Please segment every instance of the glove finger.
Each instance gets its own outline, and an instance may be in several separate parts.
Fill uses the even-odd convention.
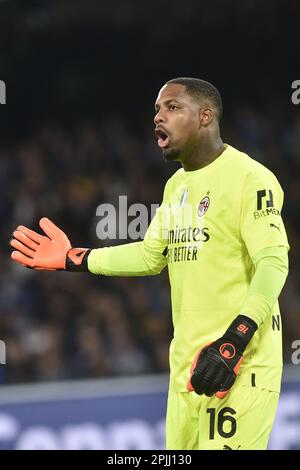
[[[196,374],[201,375],[204,370],[205,366],[206,368],[207,363],[205,360],[205,355],[203,354],[203,350],[200,350],[195,357],[191,367],[190,370],[190,376],[187,385],[187,389],[190,391],[194,391],[194,388],[191,380],[193,376],[195,370],[196,370]],[[195,381],[199,380],[195,377]]]
[[[208,363],[205,357],[200,355],[196,363],[194,370],[195,371],[201,376],[203,376],[204,372],[207,367]]]
[[[202,373],[203,374],[199,374],[199,371],[197,371],[192,382],[193,387],[194,386],[196,393],[201,394],[199,395],[203,394],[207,395],[207,392],[209,392],[212,381],[213,381],[217,366],[213,364],[207,364],[206,367]]]
[[[228,375],[228,371],[226,371],[222,370],[221,375],[221,377],[219,379],[219,385],[217,391],[224,390],[224,385],[229,382],[228,381],[231,376],[231,374]]]
[[[24,226],[21,225],[17,227],[17,231],[19,231],[23,233],[26,236],[38,244],[41,244],[45,237],[34,231]]]
[[[218,391],[219,391],[226,376],[226,372],[224,370],[217,367],[215,371],[213,380],[211,382],[208,387],[206,391],[206,394],[207,396],[211,396]]]
[[[29,248],[36,251],[39,245],[30,238],[27,236],[22,232],[18,230],[17,230],[13,232],[13,236],[18,240]]]
[[[206,370],[203,380],[204,386],[204,394],[207,396],[212,396],[214,392],[214,385],[215,379],[219,369],[218,365],[212,364],[210,364]]]
[[[200,374],[198,370],[193,373],[190,380],[195,392],[200,395],[204,393],[205,383],[203,383],[203,379],[205,375],[206,368],[208,367],[207,363],[204,369],[203,369],[201,373]]]
[[[13,251],[11,254],[11,258],[15,261],[24,266],[29,267],[33,267],[33,262],[32,258],[30,258],[24,255],[18,251]]]
[[[207,361],[207,347],[201,351],[195,366],[194,371],[191,378],[191,383],[196,393],[200,395],[204,393],[206,385],[205,379],[206,373],[210,366]]]
[[[12,239],[10,242],[10,245],[17,250],[24,254],[33,259],[36,251],[32,250],[16,239]]]
[[[221,386],[218,391],[223,391],[228,390],[231,388],[235,381],[236,377],[234,373],[230,374],[229,376],[227,373],[222,381],[222,382]]]
[[[51,240],[55,239],[55,238],[63,236],[65,238],[67,238],[64,232],[58,227],[49,219],[45,217],[40,220],[39,224],[40,226],[46,234]]]

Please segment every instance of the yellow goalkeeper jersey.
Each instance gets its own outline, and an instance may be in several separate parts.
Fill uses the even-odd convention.
[[[289,248],[281,213],[283,202],[283,192],[274,174],[252,158],[226,144],[224,152],[212,163],[198,170],[187,172],[180,168],[167,182],[162,203],[148,229],[144,241],[116,247],[93,250],[88,261],[89,270],[95,274],[118,275],[138,275],[157,274],[167,264],[170,278],[174,335],[170,348],[171,384],[176,391],[185,391],[191,365],[198,350],[223,335],[229,325],[241,311],[255,269],[254,260],[256,254],[264,248],[282,246]],[[259,328],[246,349],[238,378],[239,382],[276,391],[280,389],[282,366],[281,323],[278,301],[271,314]]]

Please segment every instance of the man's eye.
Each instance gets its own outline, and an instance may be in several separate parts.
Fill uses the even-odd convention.
[[[172,110],[178,109],[178,106],[174,104],[170,104],[172,105],[169,105],[169,109]]]

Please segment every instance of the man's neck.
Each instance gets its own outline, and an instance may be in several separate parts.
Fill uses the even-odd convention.
[[[189,160],[181,163],[185,171],[194,171],[202,168],[208,165],[218,158],[223,152],[226,148],[220,137],[213,141],[206,141],[202,143],[197,147],[197,151],[194,155],[190,155]]]

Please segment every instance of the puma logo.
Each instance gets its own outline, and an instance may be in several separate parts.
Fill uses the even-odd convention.
[[[221,450],[240,450],[238,449],[242,446],[240,445],[235,449],[234,449],[227,445],[224,445],[223,449]]]
[[[270,227],[273,227],[279,230],[280,233],[280,229],[279,226],[274,225],[276,224],[270,223]]]

